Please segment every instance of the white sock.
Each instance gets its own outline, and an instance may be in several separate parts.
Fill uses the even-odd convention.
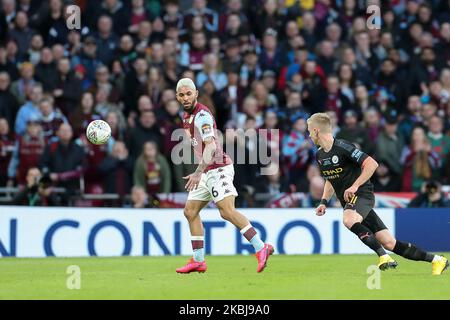
[[[251,243],[255,250],[255,252],[257,252],[264,248],[264,243],[260,238],[258,234],[256,233],[254,235],[251,239],[248,239],[246,233],[249,229],[253,229],[256,232],[253,227],[250,224],[240,230],[240,233]]]
[[[432,262],[436,262],[440,260],[441,260],[442,257],[438,255],[434,255],[434,257],[432,261]]]
[[[204,255],[205,255],[204,240],[204,236],[191,236],[191,242],[197,241],[201,241],[202,242],[202,246],[201,248],[193,249],[193,257],[194,261],[198,262],[202,262],[205,260]]]

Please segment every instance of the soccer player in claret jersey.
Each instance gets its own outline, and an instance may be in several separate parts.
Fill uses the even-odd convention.
[[[177,100],[183,105],[184,111],[183,123],[185,131],[190,138],[194,153],[200,162],[195,172],[185,177],[187,181],[186,188],[189,192],[184,212],[189,224],[193,251],[193,256],[185,266],[175,270],[179,273],[204,272],[208,269],[205,261],[204,236],[203,226],[199,213],[212,199],[216,203],[222,218],[230,222],[240,229],[241,234],[253,245],[258,263],[257,272],[262,272],[266,266],[268,258],[275,251],[272,245],[263,243],[256,231],[252,226],[247,218],[235,209],[235,198],[238,194],[233,184],[234,170],[232,162],[228,155],[224,153],[217,137],[215,121],[209,109],[197,101],[198,92],[193,81],[188,78],[183,78],[177,82],[176,93]]]
[[[432,262],[432,275],[439,275],[448,268],[449,264],[448,260],[441,256],[428,253],[422,250],[413,244],[396,240],[373,209],[375,202],[373,187],[369,180],[379,165],[374,159],[347,141],[335,139],[332,135],[330,118],[324,113],[315,113],[307,121],[309,134],[314,143],[319,146],[316,156],[319,168],[322,175],[326,180],[321,203],[316,209],[316,214],[320,216],[325,214],[327,204],[334,192],[344,209],[343,222],[348,229],[357,235],[360,240],[378,254],[379,258],[378,267],[382,270],[396,267],[397,263],[386,253],[386,249],[411,260]]]

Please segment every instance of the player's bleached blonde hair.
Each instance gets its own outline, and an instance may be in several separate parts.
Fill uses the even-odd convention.
[[[315,113],[309,118],[307,120],[308,127],[313,126],[318,127],[322,133],[331,133],[332,129],[331,120],[327,113]]]
[[[196,89],[196,87],[192,79],[188,78],[183,78],[179,80],[176,87],[176,92],[178,92],[180,88],[185,86],[195,91]]]

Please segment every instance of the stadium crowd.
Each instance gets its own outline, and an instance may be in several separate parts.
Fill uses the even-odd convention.
[[[307,135],[306,120],[311,113],[326,112],[332,117],[335,136],[356,143],[380,163],[373,180],[375,191],[430,193],[431,186],[439,196],[441,185],[450,183],[450,0],[423,1],[419,0],[368,1],[381,7],[381,16],[367,26],[366,1],[352,0],[160,0],[105,0],[101,1],[25,0],[1,0],[0,17],[0,187],[21,187],[12,203],[32,205],[51,205],[68,203],[64,196],[78,193],[81,187],[86,193],[115,193],[121,197],[131,193],[132,202],[147,206],[147,195],[185,191],[183,177],[194,170],[196,164],[174,165],[169,156],[178,141],[171,141],[171,133],[182,126],[182,109],[176,100],[175,85],[182,76],[194,79],[200,92],[199,101],[208,106],[215,115],[218,129],[278,129],[281,134],[245,139],[228,130],[224,140],[245,151],[247,156],[254,153],[260,138],[279,160],[279,169],[274,175],[260,175],[260,164],[235,164],[235,185],[240,194],[239,204],[243,206],[265,205],[253,197],[260,193],[275,196],[283,192],[303,192],[309,194],[302,205],[314,207],[320,199],[324,182],[314,162],[315,148]],[[96,146],[86,141],[85,130],[90,121],[103,118],[111,126],[113,138],[106,145]],[[68,30],[66,5],[77,4],[82,8],[80,29]],[[53,186],[68,190],[62,195],[53,194]],[[441,198],[438,206],[447,205]]]

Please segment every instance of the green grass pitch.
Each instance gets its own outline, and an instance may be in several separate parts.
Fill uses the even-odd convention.
[[[184,299],[190,300],[201,299],[385,299],[450,299],[450,269],[440,276],[431,276],[431,264],[411,261],[395,256],[399,264],[398,269],[381,272],[381,289],[367,289],[368,276],[367,268],[378,261],[376,255],[276,255],[271,257],[265,272],[256,274],[256,259],[252,256],[207,256],[208,270],[204,275],[196,273],[184,275],[176,274],[174,269],[184,264],[188,257],[129,257],[107,258],[55,258],[33,259],[5,258],[0,259],[0,299]],[[81,288],[77,290],[68,290],[66,283],[69,276],[66,272],[69,265],[78,265],[81,271]]]

